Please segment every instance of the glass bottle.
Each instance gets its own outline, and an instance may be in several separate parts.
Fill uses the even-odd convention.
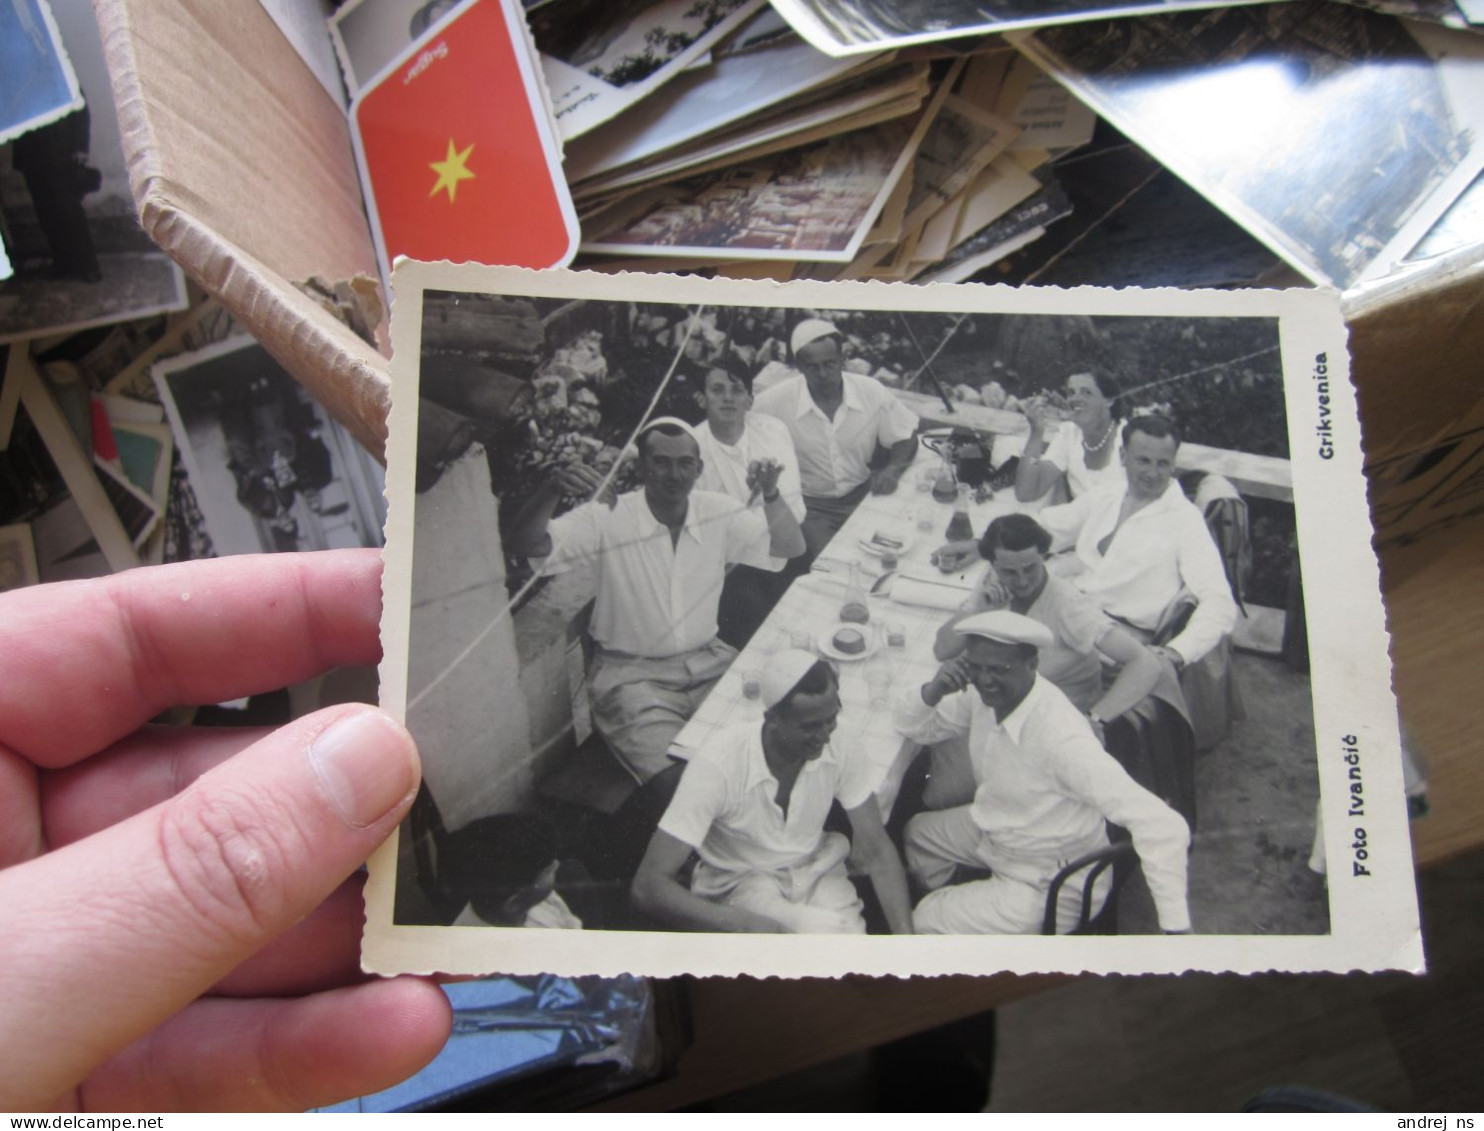
[[[946,540],[950,542],[973,541],[975,537],[969,510],[970,488],[965,484],[958,487],[954,504],[953,513],[948,525],[945,536]]]
[[[951,441],[946,440],[938,450],[941,463],[932,488],[932,495],[935,501],[944,504],[954,503],[959,491],[959,483],[953,460],[953,447]]]
[[[867,593],[861,577],[858,563],[852,563],[849,581],[846,588],[839,615],[841,621],[862,624],[869,623],[870,616]]]

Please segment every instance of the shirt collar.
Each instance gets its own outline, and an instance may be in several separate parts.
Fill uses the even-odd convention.
[[[798,386],[796,395],[795,412],[796,418],[808,415],[812,410],[822,416],[823,412],[815,402],[808,387],[806,379],[801,373],[798,378]],[[863,408],[859,391],[850,378],[854,375],[847,371],[842,371],[842,408],[858,412]]]
[[[757,786],[770,783],[777,785],[777,778],[768,766],[762,744],[761,726],[750,733],[746,751],[746,777],[743,790],[750,792]],[[838,759],[831,743],[827,743],[819,757],[805,764],[800,771],[801,776],[813,766],[821,764],[834,764]]]
[[[653,537],[658,531],[669,531],[654,515],[648,504],[643,486],[621,498],[630,501],[633,512],[634,523],[641,538]],[[682,527],[682,533],[699,540],[697,509],[693,489],[687,505],[686,515]],[[595,500],[593,506],[603,506]]]
[[[1021,741],[1022,733],[1027,721],[1045,694],[1046,680],[1037,673],[1030,690],[1022,701],[1002,720],[998,720],[999,725],[1018,746]]]
[[[1143,513],[1161,513],[1177,507],[1181,501],[1187,501],[1178,480],[1172,477],[1164,492],[1159,498],[1142,508],[1131,518]],[[1128,488],[1125,484],[1123,491],[1119,494],[1118,501],[1120,505],[1128,492]]]

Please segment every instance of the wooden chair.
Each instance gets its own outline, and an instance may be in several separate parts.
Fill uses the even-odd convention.
[[[1117,933],[1117,905],[1120,892],[1137,863],[1137,856],[1131,842],[1119,840],[1102,849],[1072,861],[1057,873],[1048,890],[1041,934],[1057,935],[1058,900],[1064,886],[1080,873],[1085,873],[1078,923],[1068,934],[1092,934],[1111,935]],[[1094,914],[1092,907],[1097,880],[1111,867],[1112,883],[1102,907]]]

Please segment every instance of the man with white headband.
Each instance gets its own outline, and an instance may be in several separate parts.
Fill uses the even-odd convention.
[[[604,483],[600,472],[576,463],[559,471],[521,506],[510,526],[510,551],[541,560],[543,574],[555,574],[588,564],[596,570],[597,592],[589,630],[595,647],[587,678],[593,725],[626,768],[642,783],[669,766],[668,746],[734,659],[737,651],[716,638],[718,602],[727,566],[738,563],[776,571],[805,548],[796,520],[777,489],[776,472],[759,477],[761,508],[749,508],[724,495],[693,489],[703,467],[698,444],[690,425],[666,416],[647,423],[636,438],[643,488],[609,500],[594,499],[553,520],[553,510],[564,495],[591,499]]]
[[[802,526],[810,558],[817,555],[867,493],[888,494],[895,490],[901,475],[914,458],[918,418],[891,391],[872,378],[844,371],[841,335],[832,322],[809,318],[793,328],[791,350],[798,376],[787,378],[756,396],[755,411],[777,417],[789,428],[797,454],[806,510]],[[869,464],[878,446],[889,449],[888,465],[873,472]]]
[[[917,815],[906,826],[906,856],[913,878],[928,892],[913,912],[918,933],[1034,933],[1041,928],[1050,881],[1066,863],[1108,846],[1107,821],[1129,830],[1162,927],[1167,933],[1188,933],[1187,877],[1188,825],[1174,810],[1136,783],[1098,742],[1086,718],[1057,687],[1037,674],[1039,650],[1052,645],[1051,631],[1033,619],[1004,609],[967,617],[954,629],[968,639],[964,654],[943,664],[930,682],[904,692],[896,708],[895,723],[906,737],[927,744],[966,735],[977,789],[970,805]],[[1057,903],[1057,928],[1063,932],[1076,923],[1083,887],[1076,879],[1063,887]],[[990,870],[991,878],[957,884],[950,882],[957,865]],[[1094,893],[1093,911],[1102,908],[1109,878],[1105,874]]]
[[[835,669],[809,652],[787,649],[772,658],[762,680],[763,721],[737,724],[724,730],[690,759],[632,883],[636,908],[675,928],[720,932],[789,933],[863,933],[862,903],[845,867],[848,856],[869,876],[893,933],[911,932],[911,911],[902,863],[885,830],[874,790],[880,775],[829,742],[841,708]],[[825,820],[837,799],[847,812],[853,836],[824,831]],[[678,875],[693,852],[701,856],[688,889]]]

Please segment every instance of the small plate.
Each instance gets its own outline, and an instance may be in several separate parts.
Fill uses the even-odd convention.
[[[857,622],[839,622],[822,631],[815,642],[820,653],[831,659],[841,662],[853,662],[867,658],[877,650],[878,644],[875,626],[869,623],[863,625]],[[840,651],[832,642],[836,633],[845,627],[861,631],[865,637],[865,649],[858,653],[847,653]]]
[[[880,544],[867,539],[858,540],[858,545],[863,552],[874,557],[880,558],[889,553],[895,553],[899,559],[906,555],[912,550],[916,540],[915,533],[910,536],[906,536],[896,532],[876,532],[887,533],[887,536],[897,538],[903,545],[899,548],[894,550]]]

